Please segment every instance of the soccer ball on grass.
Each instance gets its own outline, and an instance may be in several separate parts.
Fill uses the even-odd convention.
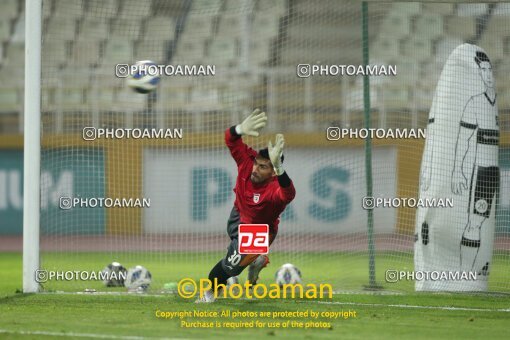
[[[281,266],[276,273],[275,276],[276,283],[281,287],[285,284],[301,284],[302,282],[301,271],[295,266],[289,263],[288,263]]]
[[[124,286],[124,282],[127,274],[127,269],[117,262],[112,262],[103,269],[104,279],[103,282],[106,287],[120,287]]]
[[[150,285],[152,280],[152,276],[150,272],[144,267],[140,265],[138,265],[129,269],[127,275],[126,279],[124,283],[125,287],[128,288],[128,291],[146,291]]]

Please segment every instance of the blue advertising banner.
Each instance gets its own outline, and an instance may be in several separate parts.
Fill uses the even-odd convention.
[[[59,200],[61,196],[82,197],[104,197],[105,184],[104,155],[103,151],[97,149],[73,148],[64,148],[44,151],[41,158],[41,234],[100,234],[105,232],[105,213],[103,208],[63,210],[59,209]],[[11,235],[22,234],[23,208],[23,152],[15,150],[0,150],[0,235]]]

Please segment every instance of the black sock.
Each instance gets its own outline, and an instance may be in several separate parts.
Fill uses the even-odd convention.
[[[214,284],[214,280],[216,277],[218,285],[219,284],[226,284],[227,280],[227,279],[231,276],[226,273],[222,267],[221,262],[222,264],[222,260],[220,260],[213,268],[210,273],[209,276],[209,280],[211,281],[213,288],[214,292],[216,290],[216,286]]]

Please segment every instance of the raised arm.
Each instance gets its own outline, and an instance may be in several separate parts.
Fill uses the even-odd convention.
[[[282,159],[284,144],[285,143],[283,134],[277,134],[276,137],[275,145],[273,146],[271,141],[269,141],[268,146],[268,150],[271,162],[278,179],[278,182],[280,186],[279,190],[276,191],[275,195],[277,196],[274,198],[287,204],[290,203],[294,198],[296,194],[295,188],[291,180],[288,175],[283,168],[282,163]]]
[[[458,134],[456,143],[454,165],[452,172],[452,192],[457,195],[462,194],[463,190],[468,190],[468,180],[463,170],[464,161],[472,143],[475,142],[473,137],[478,127],[476,117],[476,113],[472,103],[472,98],[467,104],[464,110],[459,126]]]
[[[259,109],[255,109],[241,124],[228,128],[225,132],[225,142],[232,156],[238,165],[240,164],[248,158],[257,154],[258,153],[243,142],[241,136],[243,135],[258,136],[259,132],[258,131],[266,125],[267,119],[265,112],[261,112]]]
[[[423,156],[421,167],[420,186],[423,191],[427,191],[430,186],[432,178],[432,174],[434,157],[434,147],[436,142],[434,140],[434,134],[437,124],[435,121],[435,113],[437,109],[437,104],[438,98],[435,94],[433,101],[427,126],[426,135],[426,141],[424,153],[424,158]]]

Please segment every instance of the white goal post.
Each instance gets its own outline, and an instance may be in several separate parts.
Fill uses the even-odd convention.
[[[42,0],[26,0],[26,24],[25,67],[24,120],[24,178],[23,201],[24,205],[23,214],[23,292],[28,293],[38,292],[39,286],[35,276],[39,266],[40,206],[40,190],[41,112],[41,74]]]

